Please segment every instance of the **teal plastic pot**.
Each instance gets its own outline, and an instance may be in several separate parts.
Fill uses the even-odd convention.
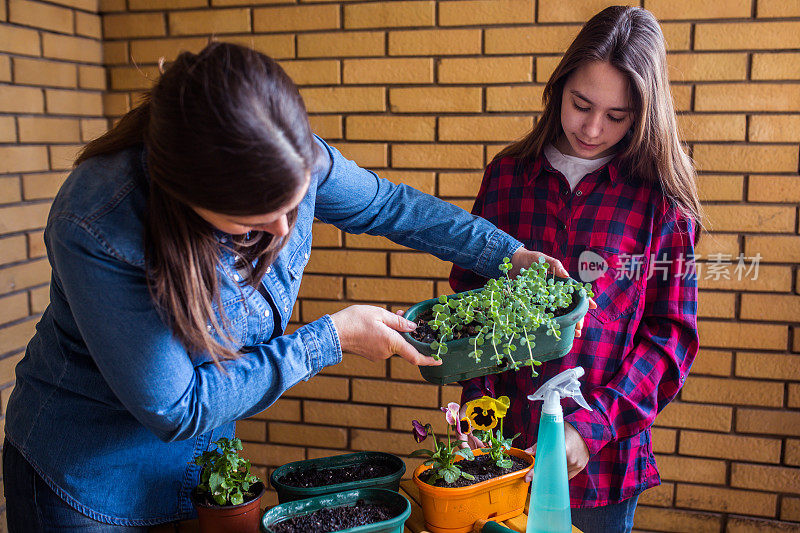
[[[358,452],[349,454],[298,461],[286,464],[273,471],[270,477],[270,482],[277,492],[280,503],[313,497],[325,494],[363,488],[380,488],[398,492],[400,481],[406,469],[404,461],[395,455],[383,452]],[[290,486],[278,481],[286,474],[310,469],[314,467],[321,469],[326,468],[332,469],[355,466],[362,463],[386,463],[392,468],[392,473],[385,476],[355,481],[308,488]]]
[[[283,521],[293,517],[314,512],[323,508],[354,506],[358,500],[362,500],[368,503],[389,503],[403,510],[396,518],[343,530],[337,533],[403,533],[405,521],[410,517],[411,507],[407,499],[397,492],[391,490],[374,488],[361,488],[317,496],[306,499],[282,503],[265,512],[261,522],[261,532],[266,533],[273,533],[271,527]]]
[[[442,364],[437,366],[419,366],[422,377],[429,382],[441,385],[506,371],[510,369],[510,365],[505,360],[501,365],[496,364],[488,341],[482,346],[483,354],[479,363],[469,354],[472,350],[468,337],[447,342],[448,352],[442,356]],[[589,298],[573,292],[573,298],[579,298],[576,306],[570,313],[554,318],[560,325],[561,339],[546,335],[545,327],[541,327],[533,332],[536,337],[533,353],[534,359],[543,362],[559,358],[569,353],[572,348],[576,324],[589,310]],[[404,316],[411,321],[416,321],[417,317],[438,303],[438,298],[433,298],[414,305],[405,312]],[[435,353],[428,343],[423,343],[415,339],[405,331],[402,336],[423,355],[431,355]],[[516,341],[517,350],[512,353],[518,361],[527,359],[528,348]],[[463,293],[458,293],[447,298],[460,297]],[[477,292],[483,289],[477,289],[469,292]]]

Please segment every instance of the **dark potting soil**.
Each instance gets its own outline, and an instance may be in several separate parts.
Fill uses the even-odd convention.
[[[478,455],[473,461],[463,460],[457,462],[456,464],[462,471],[475,476],[475,480],[469,480],[461,477],[452,484],[448,484],[441,478],[432,484],[438,487],[447,487],[452,488],[469,486],[506,474],[521,470],[528,467],[530,463],[519,458],[511,456],[512,466],[508,468],[502,468],[497,466],[491,459],[490,455]],[[422,481],[427,482],[428,474],[429,470],[419,476]]]
[[[303,488],[317,487],[376,478],[390,475],[396,472],[396,467],[384,462],[376,462],[372,464],[362,463],[354,465],[335,468],[323,468],[311,467],[304,470],[289,472],[277,480],[288,486]]]
[[[433,319],[433,313],[430,308],[419,315],[416,320],[418,328],[409,334],[416,340],[428,344],[438,339],[438,332],[432,329],[427,323]],[[479,322],[473,322],[459,330],[455,330],[453,336],[455,340],[476,336],[480,328]],[[573,310],[578,304],[578,298],[574,298],[569,307],[557,309],[553,313],[554,317],[562,316],[567,314]]]
[[[205,493],[201,493],[195,488],[192,493],[192,499],[199,504],[208,507],[216,508],[225,507],[218,504]],[[255,499],[262,492],[263,485],[260,481],[258,483],[251,485],[251,490],[243,493],[243,504],[247,503]]]
[[[316,533],[333,532],[391,519],[400,515],[402,510],[386,502],[368,503],[363,500],[358,500],[354,506],[346,506],[320,509],[311,513],[294,517],[270,526],[270,530],[276,533],[307,533],[312,532]]]

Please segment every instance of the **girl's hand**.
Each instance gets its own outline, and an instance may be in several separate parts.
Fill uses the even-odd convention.
[[[571,479],[586,467],[590,457],[588,447],[583,439],[575,428],[570,423],[565,423],[565,440],[568,478]],[[530,482],[533,478],[533,468],[525,475],[525,481]],[[536,444],[525,450],[525,452],[535,455],[536,451]]]
[[[410,332],[416,329],[416,324],[400,316],[382,308],[364,305],[353,305],[331,315],[335,327],[342,347],[342,351],[359,355],[371,361],[378,361],[387,359],[395,354],[418,366],[434,366],[442,363],[432,358],[421,354],[410,344],[403,339],[399,332]]]

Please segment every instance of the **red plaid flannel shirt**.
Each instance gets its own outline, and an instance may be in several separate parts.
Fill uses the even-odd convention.
[[[659,187],[623,176],[614,160],[585,177],[572,192],[565,178],[542,156],[532,161],[506,157],[489,164],[472,211],[525,243],[527,249],[541,251],[560,260],[573,278],[580,279],[579,256],[607,263],[608,269],[592,283],[598,308],[587,313],[582,334],[566,357],[537,366],[539,376],[533,379],[529,368],[463,381],[462,403],[485,394],[495,397],[506,395],[513,399],[504,424],[506,435],[521,433],[514,446],[527,449],[536,439],[542,402],[529,402],[526,397],[557,373],[580,364],[586,371],[581,388],[593,411],[581,410],[570,398],[563,401],[566,422],[572,423],[587,443],[591,458],[586,468],[569,482],[572,507],[593,507],[619,502],[660,483],[651,444],[650,428],[657,414],[675,397],[685,380],[698,349],[696,275],[694,271],[694,222],[679,214],[664,197]],[[485,279],[454,266],[449,280],[457,293],[484,285]]]

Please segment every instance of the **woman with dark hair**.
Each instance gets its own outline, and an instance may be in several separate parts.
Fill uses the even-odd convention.
[[[406,186],[393,184],[359,167],[311,133],[304,105],[293,83],[273,60],[250,49],[216,42],[197,54],[183,53],[169,66],[141,105],[128,113],[112,130],[86,146],[52,206],[44,236],[52,272],[50,303],[16,371],[17,382],[7,409],[3,473],[10,531],[140,531],[146,526],[192,517],[189,494],[200,474],[192,460],[219,438],[232,436],[235,422],[268,408],[287,389],[341,360],[343,350],[376,361],[397,354],[416,365],[436,364],[404,342],[398,332],[414,329],[405,318],[373,306],[352,306],[284,335],[310,253],[313,217],[349,232],[381,235],[488,276],[497,276],[501,258],[512,255],[516,271],[541,257],[488,222]]]

